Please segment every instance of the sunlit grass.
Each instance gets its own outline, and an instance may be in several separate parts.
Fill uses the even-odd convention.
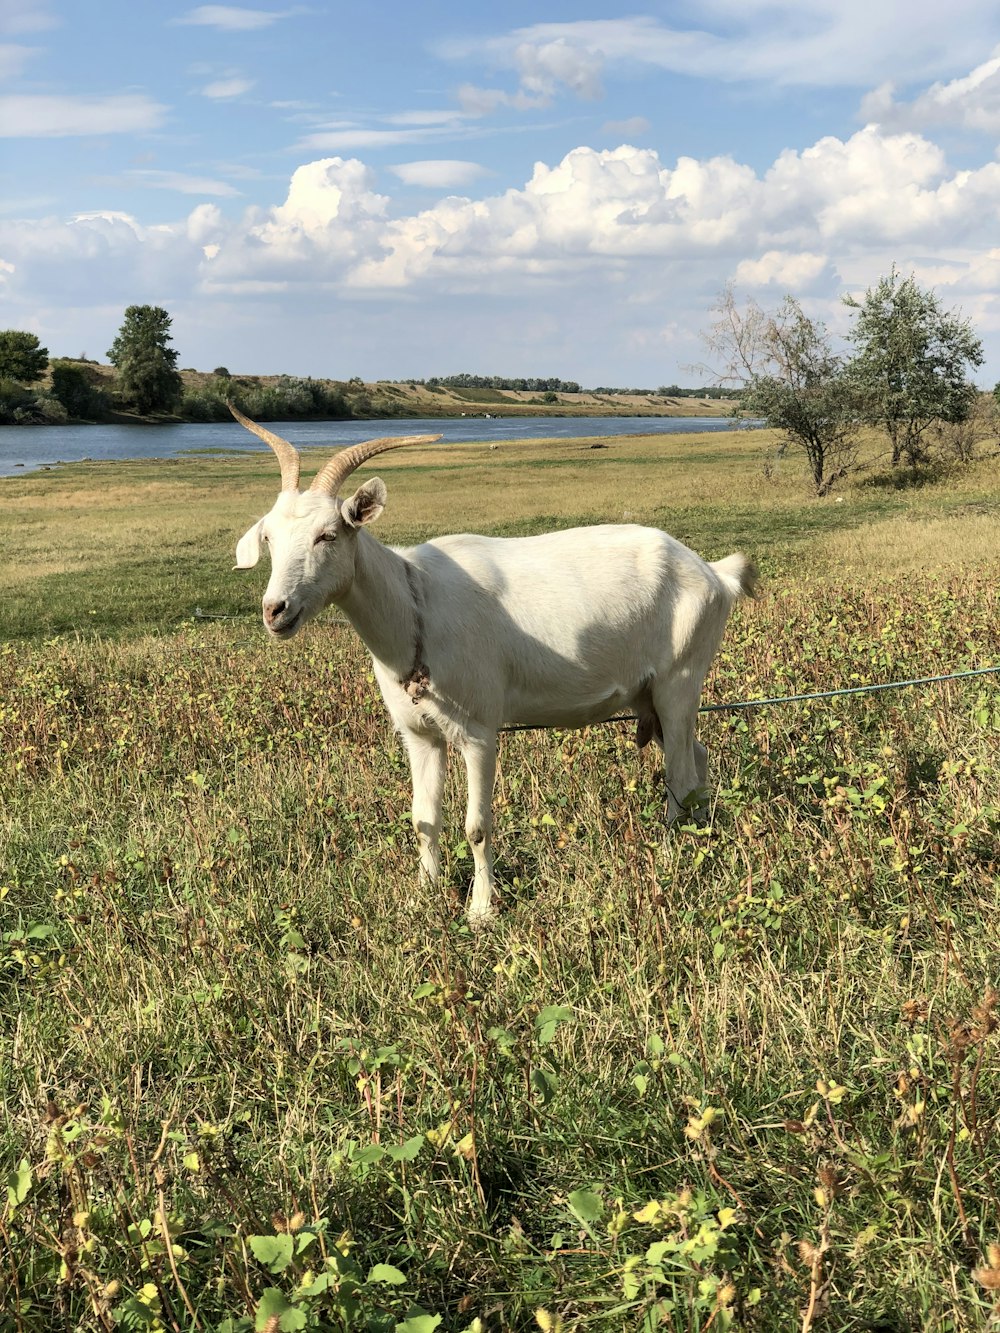
[[[603,1329],[981,1329],[990,1314],[990,1244],[1000,1239],[996,1003],[1000,861],[1000,695],[994,678],[777,709],[703,715],[716,805],[710,830],[663,832],[658,766],[622,726],[504,736],[495,801],[501,916],[492,932],[470,935],[461,912],[469,874],[459,773],[448,779],[444,886],[420,889],[407,817],[408,775],[356,637],[346,628],[317,623],[280,651],[263,644],[256,621],[264,572],[230,573],[233,541],[274,498],[268,456],[196,464],[81,469],[82,505],[70,469],[12,483],[2,512],[12,591],[0,608],[7,645],[0,648],[0,1168],[0,1330],[101,1329]],[[706,691],[706,703],[959,670],[998,660],[996,464],[917,492],[853,487],[840,502],[807,500],[798,479],[764,477],[758,442],[739,435],[720,446],[725,466],[650,463],[648,440],[584,454],[568,445],[448,453],[453,469],[387,457],[386,537],[462,528],[529,529],[567,516],[661,522],[713,557],[740,545],[762,558],[765,595],[736,611]],[[232,622],[192,622],[192,604],[247,613]]]

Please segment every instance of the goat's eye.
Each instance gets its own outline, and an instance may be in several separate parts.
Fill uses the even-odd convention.
[[[331,543],[336,540],[336,533],[328,531],[323,531],[315,539],[314,544]]]

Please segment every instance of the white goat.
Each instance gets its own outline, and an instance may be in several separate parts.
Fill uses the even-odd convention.
[[[344,480],[365,460],[386,450],[440,439],[434,435],[372,440],[343,450],[324,465],[307,491],[299,492],[299,454],[292,445],[233,410],[234,417],[271,446],[281,463],[282,490],[272,510],[244,535],[237,546],[237,569],[256,566],[262,541],[271,549],[271,575],[263,600],[263,622],[271,638],[287,639],[331,602],[342,610],[369,649],[384,701],[408,751],[413,781],[412,815],[423,877],[437,879],[447,744],[460,749],[468,772],[467,834],[475,865],[469,920],[479,924],[492,914],[491,802],[499,728],[510,723],[573,728],[604,720],[623,708],[637,712],[639,747],[654,738],[664,751],[668,822],[676,819],[688,797],[707,784],[707,753],[694,736],[700,691],[736,598],[754,593],[755,569],[741,553],[710,564],[663,531],[632,525],[602,525],[513,540],[451,534],[409,549],[387,548],[364,530],[382,512],[388,492],[379,477],[368,480],[347,499],[337,498]]]

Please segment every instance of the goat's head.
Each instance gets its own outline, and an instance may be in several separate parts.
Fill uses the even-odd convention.
[[[272,573],[263,598],[263,622],[271,637],[290,638],[299,628],[331,602],[345,597],[354,579],[358,532],[381,514],[388,492],[379,477],[368,480],[344,501],[337,493],[349,475],[371,456],[406,445],[428,443],[441,439],[439,435],[411,436],[370,440],[341,451],[325,464],[306,491],[299,491],[300,454],[289,442],[256,424],[230,404],[234,418],[270,445],[280,462],[282,488],[274,507],[241,538],[236,549],[236,569],[250,569],[258,563],[262,543],[269,548]]]

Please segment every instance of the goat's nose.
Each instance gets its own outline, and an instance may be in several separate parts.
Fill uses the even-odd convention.
[[[265,602],[263,606],[264,618],[268,623],[272,623],[279,618],[286,608],[287,604],[286,601],[281,600],[279,601]]]

